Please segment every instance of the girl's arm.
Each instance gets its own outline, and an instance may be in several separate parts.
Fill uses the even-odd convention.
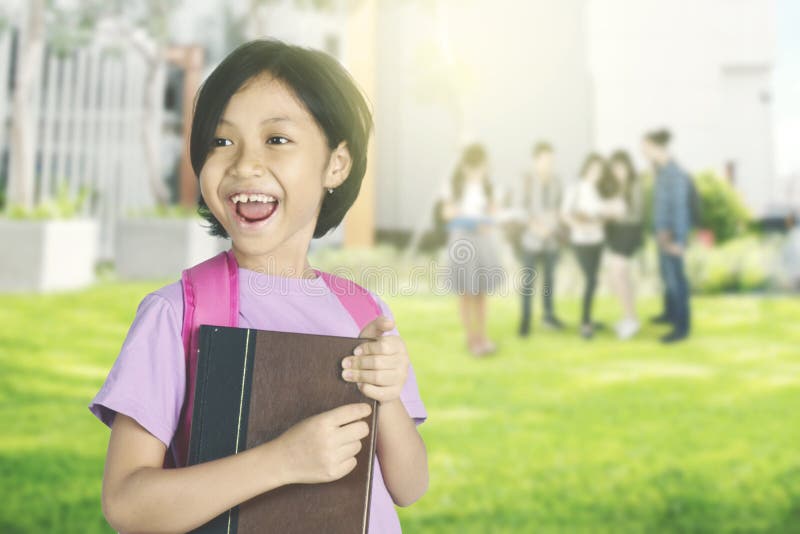
[[[604,218],[618,220],[625,218],[626,214],[626,205],[624,199],[619,196],[602,201],[602,213]]]
[[[396,505],[407,506],[418,500],[426,491],[428,486],[428,469],[426,448],[414,422],[408,414],[400,398],[402,390],[408,376],[410,361],[405,345],[399,335],[383,335],[394,328],[394,320],[385,316],[380,316],[367,325],[361,332],[360,337],[374,338],[375,341],[366,342],[356,348],[353,355],[343,359],[343,377],[346,381],[358,383],[359,388],[366,396],[379,402],[376,452],[387,489]]]
[[[594,186],[589,186],[578,192],[577,202],[578,206],[575,215],[574,215],[579,222],[594,223],[601,223],[612,216],[616,211],[609,201],[602,198]]]
[[[459,210],[457,205],[453,201],[449,199],[444,199],[442,206],[442,217],[445,221],[449,221],[455,218],[459,215]]]
[[[201,525],[228,509],[247,499],[286,483],[287,475],[279,459],[281,452],[275,445],[254,448],[237,455],[186,468],[163,469],[162,464],[166,450],[166,446],[132,419],[122,414],[117,414],[112,429],[104,475],[102,498],[104,515],[113,528],[121,532],[185,532]]]
[[[573,185],[567,189],[566,193],[563,198],[560,210],[561,219],[567,224],[572,225],[576,223],[575,213],[576,215],[576,207],[577,185]]]
[[[378,411],[378,429],[376,450],[385,484],[396,505],[405,507],[415,502],[426,492],[428,485],[428,469],[426,448],[413,420],[409,416],[399,398],[381,404]]]
[[[202,525],[226,510],[262,493],[290,483],[326,482],[339,479],[355,467],[355,455],[361,447],[361,440],[368,432],[367,423],[358,420],[369,414],[371,408],[365,404],[351,404],[309,418],[297,424],[275,440],[225,458],[184,468],[162,469],[166,446],[132,419],[122,414],[117,414],[113,424],[104,475],[102,498],[103,512],[110,525],[120,532],[145,532],[160,533],[185,532]]]

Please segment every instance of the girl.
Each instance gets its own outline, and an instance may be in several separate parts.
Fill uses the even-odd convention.
[[[254,41],[237,48],[212,73],[198,92],[190,140],[191,162],[200,182],[202,212],[215,234],[230,237],[239,269],[239,327],[343,336],[359,336],[358,329],[333,294],[310,266],[306,255],[312,237],[319,237],[338,225],[357,196],[365,170],[371,116],[365,100],[346,71],[334,59],[322,53],[272,41]],[[165,455],[175,459],[173,440],[185,399],[186,373],[181,335],[183,301],[180,281],[145,296],[106,383],[89,406],[93,413],[112,428],[105,468],[102,499],[104,513],[111,526],[120,531],[171,532],[192,530],[245,500],[287,484],[324,482],[339,479],[355,467],[355,456],[368,429],[360,419],[369,414],[369,404],[349,405],[305,419],[276,439],[230,457],[188,467],[164,469]],[[387,305],[373,295],[384,313],[359,334],[381,340],[363,344],[343,361],[343,379],[358,383],[362,392],[380,403],[369,529],[371,533],[401,532],[394,505],[409,506],[426,491],[428,479],[426,449],[416,427],[426,416],[406,350]]]
[[[488,174],[487,156],[482,144],[472,144],[465,149],[452,177],[449,197],[443,204],[443,217],[448,223],[450,238],[448,249],[450,260],[451,288],[460,295],[460,312],[467,336],[467,347],[474,356],[483,356],[493,353],[497,347],[488,339],[486,329],[486,297],[503,279],[503,272],[498,260],[498,253],[495,248],[496,234],[491,217],[494,213],[493,190]]]
[[[606,225],[608,252],[609,281],[611,287],[621,302],[624,317],[616,324],[616,331],[619,339],[628,339],[637,333],[640,327],[636,312],[632,257],[642,244],[643,234],[642,216],[643,208],[642,189],[630,157],[626,151],[618,150],[611,155],[609,162],[608,184],[605,193],[610,197],[618,197],[623,201],[624,211],[620,216],[609,220]]]
[[[621,199],[604,199],[600,193],[601,180],[606,172],[606,164],[599,154],[589,154],[582,167],[579,180],[569,188],[564,198],[561,210],[562,217],[570,229],[570,239],[585,281],[582,304],[581,335],[587,339],[591,338],[597,325],[592,322],[591,313],[604,241],[604,225],[607,218],[621,215],[625,209]]]

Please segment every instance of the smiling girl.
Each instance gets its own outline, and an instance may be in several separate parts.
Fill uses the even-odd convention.
[[[356,198],[366,169],[366,156],[372,118],[364,98],[346,71],[332,58],[323,53],[271,41],[254,41],[237,48],[211,73],[197,95],[190,145],[192,165],[201,183],[200,211],[214,234],[229,237],[239,271],[239,327],[314,334],[379,338],[363,344],[343,361],[342,378],[357,383],[365,395],[380,402],[369,528],[373,534],[401,532],[394,505],[408,506],[428,489],[427,450],[415,426],[427,418],[407,352],[386,303],[370,292],[382,314],[361,330],[307,259],[310,241],[337,226]],[[355,467],[355,457],[369,429],[362,419],[371,411],[368,404],[347,405],[303,420],[276,439],[227,458],[186,467],[183,447],[175,439],[186,405],[187,375],[182,337],[183,292],[178,281],[144,297],[116,362],[89,409],[112,429],[107,453],[102,496],[103,511],[111,526],[122,532],[178,532],[190,530],[250,498],[288,484],[326,482],[341,478]]]

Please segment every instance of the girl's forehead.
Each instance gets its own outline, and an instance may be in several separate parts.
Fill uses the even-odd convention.
[[[265,73],[247,81],[229,99],[220,121],[232,123],[256,119],[261,120],[267,118],[282,118],[297,122],[305,122],[313,119],[302,102],[291,88],[283,81]]]

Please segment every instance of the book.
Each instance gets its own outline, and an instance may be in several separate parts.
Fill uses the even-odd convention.
[[[192,532],[204,534],[274,532],[284,534],[322,532],[333,534],[362,534],[367,532],[376,437],[377,402],[364,396],[356,385],[341,378],[341,360],[367,339],[278,332],[250,329],[201,325],[199,335],[199,349],[188,463],[192,465],[228,456],[274,439],[303,419],[350,403],[364,402],[372,405],[372,412],[365,420],[370,428],[369,435],[363,439],[355,469],[339,480],[317,484],[293,484],[280,487],[255,497],[220,515]]]

